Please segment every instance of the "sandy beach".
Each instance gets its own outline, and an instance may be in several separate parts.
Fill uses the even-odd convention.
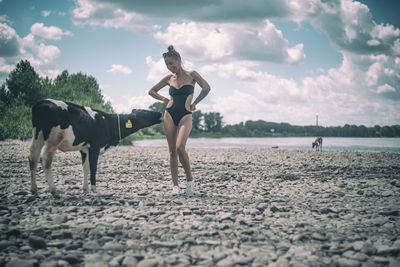
[[[54,179],[60,197],[52,197],[40,166],[38,170],[38,197],[30,193],[30,175],[27,161],[29,142],[7,141],[0,143],[0,229],[0,266],[240,266],[400,266],[400,154],[377,153],[292,151],[265,149],[188,149],[192,170],[197,184],[194,197],[186,197],[184,193],[178,196],[171,195],[171,183],[167,148],[131,147],[116,147],[107,152],[100,158],[97,175],[98,195],[82,193],[83,174],[79,152],[57,153],[53,165]],[[180,185],[184,192],[186,184],[183,170],[180,166]]]

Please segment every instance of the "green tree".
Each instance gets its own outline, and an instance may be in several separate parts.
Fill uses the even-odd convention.
[[[149,106],[149,108],[150,110],[159,112],[164,113],[164,112],[166,108],[166,104],[162,102],[156,102]]]
[[[222,128],[222,117],[220,113],[218,112],[211,112],[207,113],[204,113],[203,116],[205,131],[208,132],[217,133],[215,132],[220,132]]]
[[[28,60],[22,60],[16,64],[16,68],[11,72],[6,80],[6,84],[8,91],[10,103],[15,102],[19,102],[22,104],[32,105],[38,100],[42,97],[41,92],[41,80],[39,76],[35,71]]]
[[[10,105],[10,98],[9,93],[6,89],[5,84],[2,84],[0,87],[0,121],[4,116],[4,114],[7,107],[8,106]]]
[[[192,112],[192,128],[196,131],[201,132],[203,130],[202,123],[203,113],[199,110]]]
[[[394,137],[394,132],[392,128],[393,127],[385,126],[381,128],[381,133],[382,137]]]
[[[6,88],[5,84],[2,84],[0,87],[0,109],[5,106],[10,104],[11,98],[9,94],[9,92]]]
[[[66,101],[85,106],[89,106],[96,109],[102,110],[106,112],[113,112],[113,110],[110,103],[105,103],[105,102],[98,84],[95,78],[82,73],[72,74],[70,75],[66,69],[52,81],[46,77],[41,83],[43,94],[46,98],[53,98],[59,100]]]
[[[393,133],[395,137],[400,137],[400,125],[393,125],[391,128],[393,129]]]

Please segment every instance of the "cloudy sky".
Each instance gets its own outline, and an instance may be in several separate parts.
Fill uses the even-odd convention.
[[[40,75],[54,78],[65,69],[72,73],[82,72],[95,77],[100,85],[103,94],[117,112],[127,112],[132,108],[146,108],[156,101],[147,95],[147,91],[168,72],[161,56],[169,44],[173,44],[183,57],[184,67],[189,70],[195,69],[208,81],[212,88],[211,94],[197,106],[203,112],[221,112],[227,125],[249,120],[284,122],[296,125],[313,125],[318,113],[320,125],[329,126],[351,124],[371,126],[400,124],[400,18],[398,14],[400,3],[396,0],[362,0],[358,1],[344,0],[200,0],[196,1],[178,0],[154,0],[150,1],[134,0],[69,0],[63,1],[41,0],[0,0],[0,80],[2,84],[19,59],[28,59]],[[166,88],[159,92],[167,97],[168,93]],[[195,94],[200,93],[200,87],[196,86]]]

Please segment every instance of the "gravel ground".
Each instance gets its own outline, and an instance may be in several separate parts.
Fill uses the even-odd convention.
[[[191,197],[171,195],[172,183],[170,178],[167,148],[117,147],[105,153],[100,159],[97,178],[98,194],[82,194],[83,175],[79,152],[57,153],[53,166],[55,185],[60,192],[57,198],[49,194],[41,166],[38,170],[38,196],[30,194],[30,178],[27,161],[29,142],[6,141],[0,143],[0,266],[197,266],[400,266],[400,154],[376,153],[289,151],[266,149],[188,149],[193,173],[197,183],[195,195]],[[186,185],[182,167],[180,170],[180,183],[183,193]]]

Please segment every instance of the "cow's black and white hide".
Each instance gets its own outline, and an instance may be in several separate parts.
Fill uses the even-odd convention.
[[[99,155],[103,153],[112,146],[116,146],[121,139],[141,129],[161,122],[161,112],[134,109],[130,114],[110,114],[97,110],[66,102],[50,99],[46,99],[38,102],[32,107],[32,116],[33,132],[32,141],[30,149],[29,161],[31,176],[31,189],[32,193],[37,193],[36,176],[36,170],[42,149],[44,145],[42,156],[42,165],[49,188],[50,192],[54,194],[56,190],[52,176],[51,167],[52,161],[57,149],[64,152],[73,151],[80,151],[81,155],[84,174],[83,188],[84,192],[88,190],[88,175],[90,175],[91,188],[92,192],[96,192],[96,176],[97,164]]]

